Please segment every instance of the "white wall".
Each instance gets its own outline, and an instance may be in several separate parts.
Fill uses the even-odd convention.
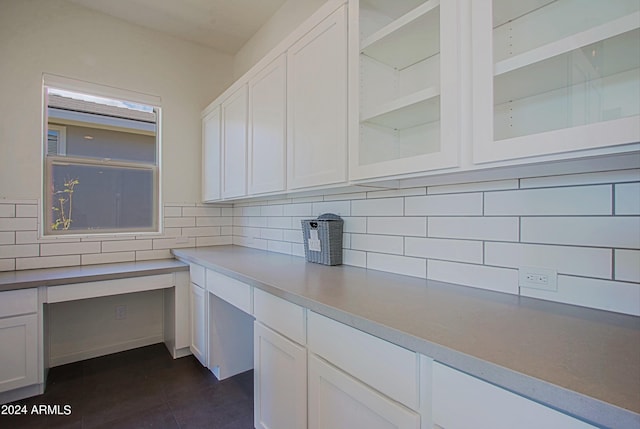
[[[230,55],[222,54],[211,49],[138,27],[62,0],[28,0],[12,1],[0,0],[0,154],[0,199],[40,199],[41,134],[41,89],[42,73],[54,74],[100,84],[161,96],[163,111],[163,201],[180,202],[197,202],[200,194],[200,111],[232,82],[233,59]]]
[[[235,56],[234,61],[233,74],[236,79],[240,77],[254,65],[290,33],[324,4],[327,0],[287,0],[278,10],[242,48]]]

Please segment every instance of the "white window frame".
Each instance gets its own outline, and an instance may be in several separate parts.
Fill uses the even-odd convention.
[[[162,118],[162,106],[160,97],[133,91],[81,81],[60,76],[47,74],[43,74],[42,85],[42,124],[41,135],[43,139],[42,143],[41,194],[42,202],[39,214],[39,238],[119,236],[160,235],[163,231],[163,209],[161,180],[162,140],[161,130]],[[147,105],[153,107],[156,114],[156,165],[144,165],[128,162],[122,162],[107,160],[98,160],[82,159],[82,163],[91,164],[101,163],[105,166],[143,168],[153,170],[154,178],[154,198],[156,205],[153,215],[153,228],[145,230],[118,229],[114,230],[102,229],[95,232],[84,230],[75,231],[71,230],[62,232],[58,231],[53,232],[51,228],[51,193],[49,181],[51,164],[65,160],[73,162],[78,160],[66,157],[66,128],[58,125],[49,125],[47,115],[47,88],[54,88]],[[65,146],[58,144],[58,155],[48,155],[48,128],[58,130]]]
[[[66,155],[66,127],[59,125],[52,124],[47,126],[47,130],[53,130],[58,131],[58,136],[56,155]],[[47,148],[46,150],[48,154],[48,132],[47,135]]]

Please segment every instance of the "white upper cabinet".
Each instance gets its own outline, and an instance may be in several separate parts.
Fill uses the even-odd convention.
[[[243,85],[225,100],[221,103],[222,115],[222,144],[222,170],[223,174],[222,187],[222,198],[228,198],[240,197],[247,194],[247,177],[246,173],[247,155],[247,84]]]
[[[508,0],[473,0],[472,5],[473,124],[473,158],[476,163],[558,153],[639,142],[640,137],[640,2],[635,0],[588,1],[572,0],[529,0],[516,2]]]
[[[350,142],[350,179],[355,180],[405,174],[457,166],[459,142],[459,60],[458,2],[445,0],[389,0],[383,1],[359,0],[358,19],[351,22],[359,26],[359,34],[350,35],[359,39],[359,133],[354,133]]]
[[[343,5],[291,46],[287,52],[287,89],[288,189],[295,189],[326,185],[345,182],[347,178],[347,38],[347,25],[346,6]]]
[[[248,193],[251,195],[285,190],[286,166],[286,58],[283,54],[268,65],[249,81],[249,139],[248,162]]]
[[[203,146],[202,151],[202,200],[206,202],[211,201],[219,200],[221,196],[221,180],[220,169],[221,165],[220,161],[221,145],[221,127],[220,106],[217,106],[203,118],[202,123]]]

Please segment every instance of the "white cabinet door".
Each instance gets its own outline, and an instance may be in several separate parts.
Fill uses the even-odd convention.
[[[489,428],[493,429],[530,429],[549,428],[578,429],[595,428],[588,424],[520,396],[436,362],[433,366],[432,410],[433,414],[433,423],[445,429]]]
[[[286,56],[282,54],[249,81],[249,139],[248,162],[248,191],[249,195],[271,192],[283,191],[285,189],[286,165]]]
[[[640,3],[636,0],[622,0],[614,2],[577,2],[573,0],[513,2],[493,0],[472,1],[473,111],[473,158],[475,163],[552,154],[638,142],[640,138],[640,60],[637,41],[640,37]]]
[[[223,127],[222,131],[223,139],[223,163],[222,198],[231,198],[240,197],[246,195],[246,178],[247,126],[247,86],[245,84],[222,103],[222,119]]]
[[[38,383],[38,343],[37,314],[27,315],[0,319],[0,373],[0,392],[6,391]]]
[[[206,344],[207,335],[206,299],[205,301],[206,290],[193,283],[191,283],[190,298],[190,320],[191,342],[190,349],[193,354],[202,364],[206,366],[207,360],[207,342]]]
[[[349,429],[356,428],[379,429],[420,429],[420,418],[419,414],[384,396],[334,367],[313,354],[309,354],[309,373],[308,377],[309,387],[308,399],[309,407],[309,429]]]
[[[307,427],[307,370],[306,349],[280,335],[256,321],[254,327],[254,424],[256,429],[303,429]]]
[[[220,157],[221,149],[221,123],[220,106],[218,106],[203,118],[202,123],[202,134],[203,138],[202,155],[202,200],[205,202],[215,201],[221,199],[221,161]]]
[[[287,137],[288,189],[294,189],[346,182],[347,134],[347,35],[346,6],[342,6],[294,44],[287,51]]]

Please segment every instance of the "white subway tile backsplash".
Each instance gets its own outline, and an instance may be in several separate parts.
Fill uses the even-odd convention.
[[[481,264],[483,259],[483,249],[481,241],[474,241],[450,239],[420,238],[409,237],[405,237],[405,255],[432,259],[436,259]]]
[[[0,203],[0,218],[5,218],[3,217],[11,218],[15,217],[16,210],[15,209],[15,204],[8,204]]]
[[[427,222],[428,228],[428,237],[469,239],[495,241],[518,241],[518,233],[519,229],[517,217],[429,217]]]
[[[484,204],[484,216],[502,215],[612,215],[612,190],[610,185],[599,185],[597,186],[586,186],[559,188],[538,189],[490,192],[485,193]]]
[[[103,253],[93,254],[87,254],[81,255],[81,265],[88,265],[110,263],[131,262],[136,260],[136,256],[135,251],[130,251],[126,252]]]
[[[417,188],[395,189],[372,191],[367,192],[367,198],[383,198],[396,197],[403,196],[401,197],[412,196],[426,195],[426,187],[415,187]]]
[[[349,193],[339,194],[327,195],[322,198],[326,201],[342,201],[347,200],[366,199],[367,197],[367,193],[365,192],[362,192],[358,193]]]
[[[531,243],[572,245],[579,246],[609,247],[618,248],[629,248],[636,249],[640,247],[640,217],[522,217],[521,222],[521,241]]]
[[[195,207],[182,207],[182,217],[194,217],[215,216],[221,216],[221,208],[217,207],[208,207],[199,206]]]
[[[558,291],[550,291],[527,288],[521,288],[520,293],[524,296],[571,304],[640,316],[640,286],[636,283],[618,282],[614,281],[558,275]]]
[[[164,211],[163,213],[164,217],[181,217],[182,215],[182,207],[176,206],[166,206],[164,207]]]
[[[351,201],[351,216],[402,216],[404,213],[404,198],[383,198],[379,199],[372,199]]]
[[[153,250],[167,249],[176,248],[184,248],[195,247],[196,241],[195,237],[190,237],[185,240],[181,238],[173,238],[153,239]]]
[[[272,252],[288,254],[290,255],[292,252],[292,243],[280,241],[276,241],[268,240],[267,245],[267,250]]]
[[[220,235],[220,227],[214,226],[206,226],[208,227],[200,226],[202,227],[186,228],[182,228],[182,237],[191,237],[212,236],[216,236]]]
[[[367,252],[367,268],[371,269],[400,274],[402,274],[414,277],[426,278],[426,260],[421,258],[415,258],[403,256]]]
[[[7,271],[13,271],[16,269],[15,266],[15,259],[0,259],[0,272]]]
[[[349,233],[367,233],[367,217],[346,217],[342,219],[344,220],[343,227],[343,231]]]
[[[615,184],[615,215],[640,215],[640,183],[627,183],[623,184]]]
[[[220,236],[200,237],[196,237],[196,247],[212,246],[217,245],[225,245],[232,244],[232,237],[229,235],[225,236]]]
[[[482,193],[461,193],[463,194],[440,195],[431,195],[419,197],[407,197],[405,200],[405,215],[410,216],[418,215],[427,216],[445,216],[449,215],[458,216],[465,216],[482,215]]]
[[[482,182],[477,182],[457,184],[447,185],[429,186],[427,189],[427,194],[431,195],[438,194],[448,194],[469,192],[492,191],[499,190],[518,189],[518,179],[512,179],[510,180],[502,180]]]
[[[26,218],[0,217],[0,231],[37,231],[37,218]]]
[[[213,226],[229,226],[233,224],[233,218],[230,216],[224,216],[220,217],[196,217],[196,227]]]
[[[343,249],[343,264],[357,267],[366,268],[367,253],[363,251],[359,251],[348,249]]]
[[[177,217],[175,218],[166,218],[164,221],[164,226],[167,228],[188,227],[192,227],[196,226],[196,217]]]
[[[261,209],[261,216],[283,216],[284,214],[284,207],[281,203],[277,205],[270,205],[262,206]]]
[[[221,210],[221,216],[224,217],[231,217],[234,215],[233,212],[233,207],[222,207]]]
[[[11,232],[8,231],[4,232],[0,232],[0,245],[15,244],[16,244],[16,239],[15,232]]]
[[[15,216],[21,218],[38,218],[38,206],[35,204],[16,204],[16,212]]]
[[[367,222],[367,233],[372,234],[393,235],[426,237],[427,227],[426,229],[427,223],[426,217],[370,217]]]
[[[640,250],[629,250],[617,249],[614,251],[615,265],[615,271],[614,275],[615,280],[635,282],[640,284]]]
[[[640,180],[640,170],[636,169],[620,170],[603,172],[549,176],[520,179],[520,188],[545,187],[552,187],[569,186],[593,184],[611,183],[622,182],[636,181]]]
[[[264,239],[271,240],[283,241],[283,230],[281,229],[276,229],[262,228],[260,234],[260,238]]]
[[[112,241],[102,242],[102,252],[108,253],[115,252],[121,252],[141,250],[152,250],[152,240],[134,240]],[[83,261],[83,265],[85,264]]]
[[[351,212],[351,206],[350,201],[325,201],[323,202],[316,202],[312,203],[312,215],[316,217],[322,214],[329,213],[335,214],[341,216],[350,216]]]
[[[19,244],[17,245],[0,245],[0,258],[7,258],[28,257],[39,256],[39,246],[36,244]]]
[[[250,217],[244,218],[248,220],[248,226],[253,227],[260,228],[267,227],[267,218],[263,217],[259,217],[255,216],[257,217]]]
[[[242,207],[242,216],[260,216],[261,214],[261,206],[257,205],[253,206],[246,206]]]
[[[36,269],[57,267],[76,266],[81,265],[80,255],[66,255],[62,256],[45,256],[25,258],[16,258],[16,270]]]
[[[366,234],[352,234],[351,243],[351,248],[354,250],[358,250],[374,252],[387,253],[402,255],[403,253],[403,237]]]
[[[514,243],[486,242],[485,247],[485,264],[496,266],[516,268],[524,266],[549,268],[555,270],[559,273],[590,277],[610,279],[612,272],[612,249],[550,245],[541,245]]]
[[[433,280],[457,284],[494,291],[514,294],[518,294],[518,274],[517,270],[502,268],[435,260],[428,259],[427,264],[427,278]]]
[[[283,230],[283,240],[288,242],[299,243],[303,243],[303,236],[300,230],[295,230],[291,229],[289,230]]]
[[[140,261],[160,259],[168,259],[173,258],[172,253],[171,255],[170,249],[162,249],[160,250],[151,250],[137,251],[135,252],[136,256],[136,261]]]
[[[267,227],[270,228],[275,228],[284,229],[291,228],[291,221],[292,223],[291,217],[287,217],[281,216],[283,217],[267,217]]]
[[[296,203],[294,204],[286,205],[284,208],[284,216],[312,216],[312,203]]]
[[[80,242],[78,243],[49,243],[40,245],[40,256],[70,255],[74,254],[101,253],[101,242]]]

